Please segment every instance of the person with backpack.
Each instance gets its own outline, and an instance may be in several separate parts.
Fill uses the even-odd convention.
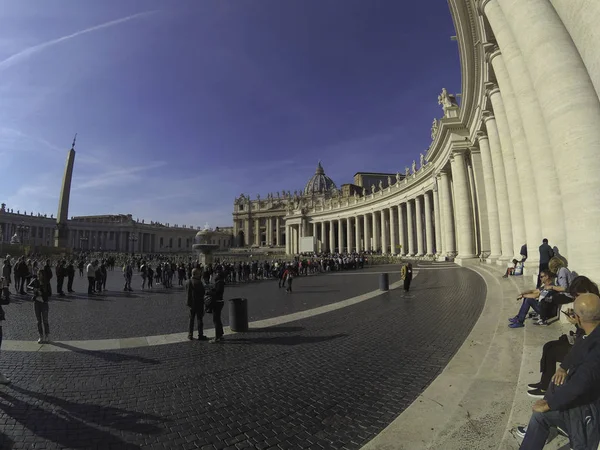
[[[188,339],[193,341],[193,336],[196,318],[198,325],[198,340],[202,341],[206,341],[209,339],[203,333],[204,300],[205,294],[205,290],[202,278],[202,271],[198,268],[192,269],[192,277],[187,282],[185,286],[186,290],[187,305],[189,309],[189,318]]]

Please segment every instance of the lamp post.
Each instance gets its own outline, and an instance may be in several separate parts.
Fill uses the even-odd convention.
[[[131,252],[133,256],[135,253],[135,243],[137,242],[138,238],[134,233],[130,234],[129,239],[132,244],[132,250]]]
[[[20,242],[21,244],[23,252],[24,250],[24,237],[26,234],[28,235],[30,227],[25,225],[22,221],[16,228],[16,229],[20,236]]]

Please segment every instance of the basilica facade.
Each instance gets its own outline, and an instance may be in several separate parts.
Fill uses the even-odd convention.
[[[312,238],[316,250],[369,251],[416,256],[426,255],[453,256],[459,262],[480,256],[491,263],[504,264],[519,254],[522,244],[529,244],[529,257],[525,270],[536,270],[539,259],[537,248],[544,237],[568,259],[570,268],[600,280],[600,260],[596,254],[600,236],[594,229],[600,221],[600,158],[596,157],[600,146],[600,31],[593,18],[600,17],[600,3],[595,0],[527,0],[448,0],[456,31],[462,75],[460,102],[443,88],[439,96],[440,116],[432,120],[430,149],[406,171],[374,184],[339,190],[318,166],[315,180],[302,191],[270,194],[263,200],[240,196],[234,203],[234,234],[239,245],[285,246],[287,254],[297,254],[306,237]]]

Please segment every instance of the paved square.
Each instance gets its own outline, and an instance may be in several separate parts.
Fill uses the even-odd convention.
[[[0,388],[1,448],[80,448],[84,449],[195,448],[219,449],[270,448],[359,449],[399,415],[436,377],[462,343],[479,316],[486,294],[485,285],[474,272],[456,267],[425,267],[414,281],[413,298],[402,299],[398,289],[354,305],[287,324],[228,336],[224,343],[212,345],[198,341],[102,351],[85,351],[65,343],[71,352],[1,352],[0,369],[13,380],[12,385]],[[98,299],[68,298],[64,302],[52,300],[50,318],[56,340],[116,337],[131,337],[185,331],[187,318],[182,294],[119,294]],[[377,289],[379,272],[392,270],[381,265],[363,272],[322,275],[296,280],[294,295],[285,295],[272,280],[226,290],[226,297],[243,296],[249,298],[252,320],[306,310]],[[36,336],[32,306],[25,302],[8,306],[5,339],[32,339]],[[147,305],[146,314],[138,314]]]

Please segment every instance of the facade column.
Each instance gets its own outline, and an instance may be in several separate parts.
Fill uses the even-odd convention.
[[[286,255],[290,255],[291,254],[290,249],[290,240],[289,225],[286,224],[285,227],[285,239]]]
[[[268,246],[272,245],[272,235],[271,237],[272,229],[272,221],[271,217],[268,217],[266,220],[266,245]]]
[[[415,199],[416,233],[417,243],[417,256],[424,256],[423,235],[423,228],[422,211],[422,207],[421,196],[416,196]]]
[[[327,239],[326,228],[326,221],[321,221],[320,224],[321,240],[320,238],[321,243],[320,252],[324,252],[327,248],[327,244],[326,239]]]
[[[346,217],[346,234],[347,252],[350,253],[352,252],[354,248],[353,241],[353,230],[352,217],[348,217],[347,219]]]
[[[281,226],[279,217],[276,217],[275,222],[275,226],[276,230],[275,233],[276,242],[276,246],[280,246],[281,244],[281,230],[280,228]]]
[[[410,198],[406,203],[407,211],[407,230],[408,246],[408,250],[407,255],[411,256],[415,255],[414,235],[413,220],[413,213],[412,206]]]
[[[373,211],[372,214],[372,249],[375,253],[379,250],[380,246],[380,234],[378,226],[378,216],[377,212]]]
[[[435,232],[435,241],[434,248],[437,255],[441,255],[443,253],[442,232],[443,228],[441,218],[439,203],[439,179],[440,178],[436,177],[436,183],[433,192],[432,191],[435,226],[434,224]]]
[[[360,253],[364,248],[361,244],[361,239],[362,235],[361,224],[362,221],[360,216],[356,216],[355,219],[355,240],[356,252]]]
[[[406,235],[405,221],[404,217],[405,217],[404,213],[403,202],[398,205],[398,222],[399,242],[401,247],[400,252],[401,255],[406,255],[407,253],[408,247]]]
[[[454,181],[455,201],[455,212],[457,228],[459,235],[458,241],[459,245],[457,258],[466,259],[475,257],[474,244],[473,215],[471,197],[467,176],[465,156],[465,152],[458,152],[451,155],[451,168]]]
[[[344,242],[343,223],[342,219],[338,219],[337,221],[338,229],[338,252],[341,253],[344,251]]]
[[[329,242],[328,240],[329,246],[329,251],[334,254],[335,246],[335,223],[332,219],[329,222]]]
[[[369,218],[367,213],[365,213],[363,217],[364,223],[364,250],[368,252],[369,251],[371,250],[371,236],[370,229]]]
[[[517,170],[513,145],[503,96],[497,87],[493,87],[488,93],[494,112],[502,151],[502,155],[507,183],[507,191],[510,199],[509,206],[511,215],[512,237],[513,244],[511,255],[518,254],[520,248],[525,242],[525,227],[522,198],[523,194],[520,185]]]
[[[443,233],[444,251],[448,254],[456,254],[456,245],[454,225],[452,195],[449,176],[447,172],[443,171],[440,174],[441,210],[442,220],[444,227]]]
[[[424,202],[425,224],[426,246],[426,252],[427,256],[433,255],[434,251],[433,237],[432,220],[432,213],[430,196],[430,192],[424,192]]]
[[[505,63],[505,59],[497,48],[487,57],[493,67],[504,102],[509,129],[513,144],[517,177],[512,177],[518,181],[520,187],[519,191],[522,202],[525,235],[522,241],[518,240],[515,231],[513,237],[513,244],[515,248],[515,255],[519,254],[520,246],[528,242],[539,242],[542,234],[540,218],[540,204],[537,193],[536,176],[537,167],[533,167],[529,146],[524,128],[524,124],[514,89]],[[539,264],[538,255],[532,255],[531,263],[536,260],[533,264],[537,270]],[[513,203],[510,188],[513,182],[509,183],[509,194]],[[546,196],[548,193],[545,189],[548,179],[543,187]],[[519,75],[527,77],[527,73]],[[554,222],[556,218],[552,219],[548,218]]]
[[[486,198],[486,180],[483,174],[481,151],[477,146],[470,149],[471,171],[473,190],[474,212],[478,225],[477,229],[478,231],[479,245],[478,254],[484,253],[490,254],[490,238]]]
[[[600,40],[600,28],[598,27],[597,18],[600,17],[600,3],[596,0],[578,0],[576,3],[569,0],[549,0],[556,11],[567,30],[577,49],[584,63],[596,91],[597,96],[600,98],[600,47],[597,45]]]
[[[389,226],[390,234],[390,246],[392,255],[397,255],[397,242],[396,235],[398,231],[397,229],[396,222],[397,215],[395,212],[393,207],[389,207],[389,216],[390,222]]]
[[[496,191],[494,175],[492,164],[492,160],[488,136],[484,133],[480,131],[477,135],[479,144],[483,179],[485,180],[485,201],[487,213],[487,220],[489,232],[489,247],[490,253],[486,262],[495,263],[501,255],[501,246],[500,227],[498,213],[498,205],[496,197]]]
[[[382,209],[380,212],[380,216],[381,244],[382,254],[388,254],[388,226],[386,218],[386,209]]]
[[[503,92],[506,84],[510,85],[516,100],[527,141],[533,176],[527,176],[534,181],[536,188],[536,205],[539,216],[538,223],[538,235],[531,237],[532,227],[526,226],[526,233],[527,241],[535,245],[541,241],[542,236],[553,236],[552,242],[560,248],[566,248],[566,237],[564,220],[557,220],[556,209],[542,207],[539,201],[542,193],[545,198],[557,199],[561,198],[558,175],[548,131],[536,92],[523,56],[498,3],[495,1],[484,4],[484,10],[502,52],[502,64],[496,63],[496,76]],[[539,256],[537,252],[531,252],[525,267],[530,266],[537,272]],[[544,164],[535,164],[535,170],[533,170],[534,163],[542,160]],[[524,200],[524,208],[528,201],[532,201],[528,198]]]
[[[502,252],[499,261],[504,262],[510,261],[513,257],[513,243],[511,219],[511,211],[509,205],[509,200],[501,148],[496,125],[496,120],[492,114],[485,114],[484,117],[488,133],[489,143],[492,159],[492,165],[493,169],[499,220]]]
[[[260,223],[259,219],[254,219],[253,235],[253,239],[254,245],[260,246]]]
[[[583,193],[600,193],[600,160],[597,156],[597,150],[600,146],[600,102],[586,68],[571,38],[550,2],[546,0],[534,0],[523,2],[498,1],[520,48],[532,79],[550,137],[556,167],[564,174],[559,180],[565,224],[567,247],[566,257],[574,270],[584,271],[593,279],[600,278],[600,261],[590,248],[597,248],[600,243],[600,234],[592,232],[600,221],[600,204]]]

